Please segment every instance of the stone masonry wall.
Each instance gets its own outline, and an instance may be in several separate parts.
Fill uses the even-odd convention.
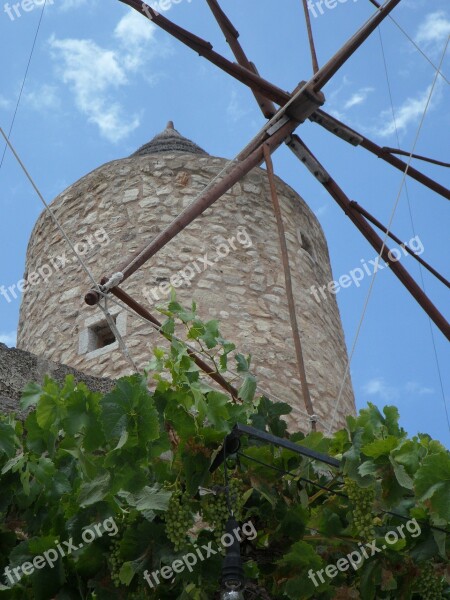
[[[239,351],[253,354],[253,367],[261,388],[294,406],[290,425],[309,431],[295,360],[276,225],[265,170],[255,169],[128,280],[122,288],[155,312],[156,296],[163,297],[156,289],[180,270],[198,267],[191,281],[176,290],[181,303],[188,304],[195,298],[202,318],[219,318],[224,336],[236,343]],[[176,153],[115,160],[95,170],[70,187],[54,200],[52,207],[74,243],[82,242],[103,227],[108,238],[91,239],[89,251],[83,258],[97,280],[114,272],[123,261],[167,226],[226,164],[224,159]],[[83,295],[92,286],[50,218],[44,212],[38,220],[28,247],[25,279],[44,264],[65,252],[68,263],[63,269],[53,269],[47,283],[35,283],[24,295],[21,307],[18,346],[53,361],[66,364],[95,376],[115,378],[132,371],[116,342],[96,350],[97,339],[103,330],[101,311],[84,305]],[[301,198],[278,178],[277,183],[290,256],[294,290],[305,355],[307,376],[315,410],[321,420],[320,429],[330,420],[347,364],[347,355],[338,307],[334,295],[318,305],[309,291],[311,285],[322,286],[333,279],[324,235],[316,218]],[[150,359],[153,347],[161,343],[161,336],[135,316],[109,304],[135,362],[142,368]],[[351,381],[344,388],[337,421],[338,426],[344,425],[344,416],[355,412]],[[219,258],[215,250],[221,243],[222,255],[228,245],[229,255]],[[206,253],[213,265],[204,270],[203,258]]]
[[[19,400],[26,385],[31,382],[42,383],[46,375],[56,380],[59,384],[63,383],[67,375],[74,375],[76,382],[84,382],[91,391],[106,393],[112,390],[115,382],[102,378],[97,378],[81,373],[70,367],[53,363],[53,362],[24,351],[13,348],[8,348],[5,344],[0,344],[0,413],[14,412],[23,416],[19,408]]]

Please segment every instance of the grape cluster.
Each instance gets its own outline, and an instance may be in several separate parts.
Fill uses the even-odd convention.
[[[139,513],[134,510],[127,513],[123,512],[121,516],[116,518],[119,531],[111,540],[109,552],[109,557],[111,580],[116,588],[120,587],[121,583],[119,575],[122,566],[124,562],[120,555],[120,546],[123,535],[127,528],[133,525],[139,517]]]
[[[194,521],[192,511],[190,505],[190,498],[187,492],[183,492],[178,488],[173,492],[169,502],[168,509],[165,514],[165,527],[166,533],[169,539],[174,545],[176,552],[187,546],[187,533],[192,526]]]
[[[110,566],[111,579],[113,583],[116,588],[120,587],[121,583],[119,576],[119,574],[122,564],[120,557],[120,539],[114,538],[111,543],[110,550],[110,554],[109,558]]]
[[[375,497],[375,492],[374,488],[362,488],[350,478],[345,478],[345,485],[344,489],[350,500],[353,507],[352,512],[353,523],[357,529],[359,536],[365,540],[371,540],[375,538],[375,533],[373,523],[373,505]]]
[[[230,515],[227,499],[226,488],[221,488],[214,494],[208,494],[202,502],[202,508],[203,516],[208,523],[213,527],[216,540],[219,543],[225,531],[227,522]],[[229,482],[229,500],[235,517],[238,522],[242,520],[243,508],[243,501],[242,486],[240,480],[232,478]]]
[[[243,498],[244,492],[241,480],[240,479],[232,478],[229,482],[229,493],[230,501],[235,517],[238,522],[242,521],[243,515],[244,503]]]
[[[422,600],[444,600],[443,589],[443,580],[435,574],[433,567],[429,562],[423,568],[416,580],[415,591],[421,596]]]

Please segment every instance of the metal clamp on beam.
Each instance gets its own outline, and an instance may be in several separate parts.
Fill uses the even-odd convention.
[[[221,465],[228,456],[235,454],[239,451],[241,444],[240,439],[240,435],[234,428],[231,433],[227,435],[224,441],[224,445],[221,450],[216,457],[211,466],[209,470],[212,474]]]
[[[302,81],[293,92],[292,96],[293,98],[301,91],[297,98],[293,102],[289,102],[284,112],[292,118],[302,124],[307,119],[321,106],[325,103],[325,96],[321,91],[316,92],[310,87],[306,87],[308,82]]]
[[[318,180],[320,183],[326,183],[330,180],[330,176],[327,172],[319,163],[315,158],[301,143],[298,137],[294,135],[289,137],[286,142],[287,145],[299,159]]]
[[[281,115],[279,119],[274,122],[266,131],[269,136],[271,136],[275,134],[282,127],[291,120],[289,116],[285,115]]]
[[[331,118],[320,110],[320,113],[315,112],[309,116],[310,120],[320,125],[338,137],[351,144],[354,146],[359,146],[363,142],[364,138],[360,136],[354,131],[341,124],[337,125],[336,121]]]

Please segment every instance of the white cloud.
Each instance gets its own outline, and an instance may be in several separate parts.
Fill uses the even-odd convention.
[[[353,107],[361,104],[365,102],[369,94],[374,91],[374,87],[364,87],[354,93],[344,105],[344,110],[347,110]]]
[[[227,107],[227,115],[230,121],[234,123],[238,122],[241,119],[246,116],[250,113],[250,109],[244,109],[241,103],[238,98],[238,94],[236,90],[232,90],[230,100]]]
[[[0,333],[0,343],[2,343],[10,347],[12,347],[16,345],[17,332],[15,331],[11,331],[13,332],[5,333]]]
[[[407,392],[418,395],[430,395],[435,393],[435,390],[433,388],[425,387],[414,381],[412,381],[407,383],[405,387]]]
[[[447,39],[450,34],[450,19],[448,19],[444,11],[439,11],[428,14],[423,23],[419,26],[415,40],[418,44],[422,44],[433,52],[442,51]]]
[[[87,4],[87,0],[60,0],[60,10],[65,11],[78,8],[83,5]]]
[[[395,124],[392,118],[392,113],[391,109],[384,110],[379,116],[380,125],[374,128],[374,133],[382,137],[387,137],[395,133],[396,129],[401,133],[405,131],[411,125],[419,123],[424,113],[431,91],[431,84],[427,89],[416,96],[407,98],[400,107],[395,108]],[[433,96],[428,107],[428,111],[432,110],[439,102],[441,98],[441,84],[439,78],[435,87]]]
[[[119,22],[116,27],[114,33],[115,37],[125,46],[133,45],[138,46],[149,41],[153,40],[156,29],[155,25],[134,10],[132,10],[125,15]]]
[[[126,137],[139,126],[140,120],[137,114],[126,115],[121,104],[115,100],[114,94],[118,89],[131,84],[129,77],[141,68],[144,75],[144,67],[146,62],[155,56],[156,52],[162,55],[167,54],[167,48],[157,46],[155,39],[155,26],[132,9],[118,22],[113,34],[119,45],[118,49],[103,48],[91,39],[58,39],[53,35],[49,41],[55,60],[59,61],[57,69],[62,81],[71,88],[76,106],[80,112],[87,116],[88,120],[98,126],[102,136],[112,142],[117,142]]]
[[[383,378],[373,378],[366,383],[363,387],[363,392],[368,395],[373,396],[377,396],[384,400],[392,400],[398,397],[398,390],[394,387],[387,385]]]
[[[139,119],[135,116],[130,118],[122,114],[122,107],[108,96],[110,91],[128,83],[126,71],[120,64],[116,52],[102,48],[92,40],[74,39],[57,40],[54,36],[50,40],[51,47],[57,56],[58,60],[62,61],[59,68],[62,81],[73,89],[76,107],[89,118],[87,119],[98,126],[102,135],[110,141],[116,142],[125,137],[139,125]]]
[[[435,393],[435,390],[429,387],[421,385],[421,384],[415,381],[410,381],[405,384],[401,384],[397,386],[390,385],[381,377],[375,377],[367,382],[362,389],[365,394],[377,397],[385,401],[390,401],[398,399],[403,399],[407,400],[412,396],[420,396],[431,395]]]
[[[9,108],[10,104],[10,101],[6,98],[0,94],[0,109],[5,109]]]
[[[57,87],[46,84],[44,84],[40,87],[27,93],[25,97],[25,102],[32,108],[38,111],[44,111],[59,108],[60,104],[60,100],[57,94]]]
[[[119,22],[116,27],[114,33],[115,37],[123,47],[122,58],[125,68],[131,71],[135,71],[143,66],[146,61],[153,56],[152,50],[156,50],[156,45],[151,43],[155,40],[156,26],[133,9],[125,15]]]

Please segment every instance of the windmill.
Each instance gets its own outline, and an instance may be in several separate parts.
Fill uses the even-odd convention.
[[[445,336],[450,339],[450,327],[444,316],[401,263],[393,259],[387,238],[402,244],[403,249],[449,288],[449,283],[442,275],[400,240],[391,230],[391,224],[385,225],[357,202],[352,201],[316,156],[311,151],[297,132],[305,121],[311,121],[354,147],[360,146],[370,153],[444,198],[450,199],[450,190],[410,165],[413,158],[445,166],[442,162],[394,148],[382,147],[322,109],[326,102],[322,89],[397,6],[401,0],[388,0],[383,5],[371,0],[376,10],[364,25],[320,68],[318,63],[308,3],[303,1],[313,72],[311,77],[302,81],[290,94],[260,76],[257,69],[247,56],[239,40],[239,33],[216,0],[207,0],[207,4],[221,29],[236,60],[232,61],[217,53],[210,43],[176,24],[148,5],[137,0],[120,0],[137,12],[226,73],[250,88],[267,123],[219,176],[214,179],[204,192],[158,235],[112,273],[106,274],[97,289],[90,290],[84,299],[88,305],[96,305],[104,294],[112,294],[143,317],[155,323],[155,317],[121,288],[122,284],[181,231],[191,223],[252,169],[264,162],[267,167],[280,241],[293,336],[305,403],[309,413],[313,416],[306,380],[300,335],[295,315],[293,294],[290,282],[290,267],[284,240],[283,223],[277,208],[277,197],[274,181],[274,171],[271,156],[282,144],[286,144],[299,160],[317,180],[376,251],[379,257],[391,270]],[[226,382],[218,381],[229,392]],[[384,240],[375,228],[385,235]]]

